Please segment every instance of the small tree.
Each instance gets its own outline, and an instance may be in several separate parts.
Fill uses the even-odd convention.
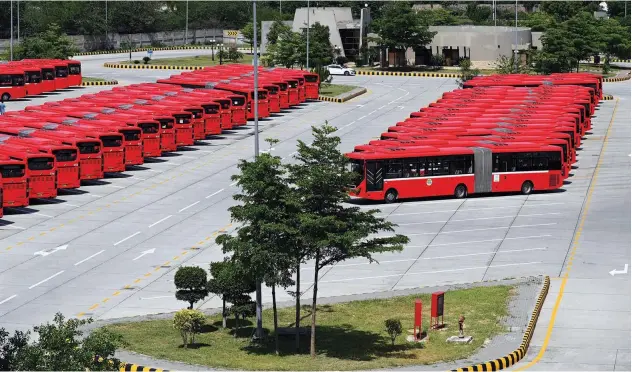
[[[256,303],[252,300],[250,296],[245,294],[234,295],[230,300],[233,305],[231,306],[230,311],[235,317],[234,337],[238,337],[238,332],[240,328],[239,318],[245,319],[245,318],[254,316],[256,313]]]
[[[232,62],[237,62],[243,59],[243,53],[239,52],[237,48],[233,46],[229,48],[227,56],[227,59]]]
[[[464,83],[469,80],[470,80],[476,76],[481,72],[477,69],[471,69],[471,60],[464,58],[459,62],[460,72],[460,76],[457,83],[461,89]]]
[[[77,53],[78,51],[73,42],[66,34],[62,33],[61,29],[56,23],[51,23],[46,31],[33,36],[24,38],[19,45],[15,48],[14,55],[19,59],[23,59],[27,58],[34,59],[65,59]]]
[[[435,68],[440,68],[444,65],[445,61],[445,56],[444,58],[443,54],[435,54],[431,56],[430,61],[430,65]]]
[[[226,321],[229,314],[226,304],[238,295],[255,291],[255,284],[251,278],[238,265],[235,261],[228,259],[222,261],[210,263],[210,272],[212,277],[208,283],[208,291],[216,295],[222,299],[222,312],[223,318],[222,327],[226,328]]]
[[[150,57],[146,56],[142,58],[144,59],[143,60],[144,64],[146,64],[147,65],[151,59]]]
[[[15,331],[14,336],[9,336],[9,333],[4,328],[0,328],[0,371],[7,371],[14,370],[14,366],[17,361],[16,357],[19,352],[28,345],[28,341],[30,332]]]
[[[193,309],[193,305],[197,302],[203,299],[208,295],[207,282],[207,275],[205,270],[199,267],[188,267],[182,266],[177,271],[174,278],[174,283],[176,287],[176,299],[190,303],[189,304],[189,309]]]
[[[324,67],[319,65],[312,69],[312,73],[313,72],[319,75],[319,77],[320,85],[325,84],[325,86],[328,86],[331,82],[333,78],[330,74],[328,69]]]
[[[400,320],[394,319],[387,319],[385,322],[385,328],[390,337],[392,342],[392,346],[396,345],[395,344],[395,341],[398,336],[402,334],[402,325]]]
[[[182,309],[174,314],[173,325],[180,333],[183,341],[183,347],[185,348],[195,343],[195,335],[200,332],[205,322],[205,316],[201,311],[186,309]]]

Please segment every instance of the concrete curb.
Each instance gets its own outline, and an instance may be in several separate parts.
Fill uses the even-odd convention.
[[[323,101],[339,103],[342,103],[350,100],[367,92],[367,88],[356,88],[351,91],[346,93],[341,94],[335,97],[321,96],[319,94],[318,100]]]
[[[156,65],[134,64],[128,64],[108,63],[104,63],[104,67],[108,68],[127,69],[150,69],[169,70],[173,69],[174,70],[200,70],[205,68],[205,66],[187,66],[165,65]]]
[[[523,336],[523,340],[519,348],[505,356],[491,361],[457,369],[450,371],[453,372],[476,371],[495,371],[507,368],[515,364],[525,356],[532,338],[539,315],[550,287],[550,276],[545,276],[543,285],[535,305],[531,318]]]
[[[81,86],[97,86],[114,85],[118,85],[118,81],[116,80],[111,80],[107,81],[93,81],[83,82],[82,81]]]
[[[628,75],[624,77],[620,77],[604,78],[603,81],[606,82],[619,82],[623,81],[630,80],[630,75]]]
[[[356,72],[356,75],[382,76],[405,76],[424,77],[447,78],[458,78],[461,74],[451,73],[444,73],[422,72],[402,72],[380,71],[365,71],[361,70]]]
[[[169,371],[158,368],[155,368],[139,365],[126,363],[121,367],[120,367],[119,371],[124,372],[167,372]]]
[[[124,49],[104,51],[84,52],[78,53],[73,56],[87,56],[91,55],[114,54],[121,54],[133,52],[141,52],[150,50],[155,51],[162,51],[183,50],[187,50],[202,49],[200,50],[212,49],[211,46],[173,46],[169,47],[144,47],[132,49]],[[250,50],[247,48],[237,48],[240,50]],[[217,49],[217,47],[214,48]]]

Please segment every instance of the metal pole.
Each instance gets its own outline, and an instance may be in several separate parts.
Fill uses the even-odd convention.
[[[105,35],[106,49],[109,49],[108,29],[108,4],[107,0],[105,0]]]
[[[188,15],[189,1],[187,0],[186,3],[186,12],[185,29],[185,40],[184,44],[186,45],[188,42]]]
[[[20,2],[21,1],[17,0],[17,42],[19,45],[20,41]]]
[[[279,11],[281,15],[282,13],[282,0],[279,0]]]
[[[515,71],[517,74],[518,70],[518,1],[516,0],[515,5],[515,27],[516,31],[515,32],[515,51],[514,55],[515,63]]]
[[[258,54],[257,31],[256,8],[256,0],[253,0],[253,39],[254,52],[253,56],[254,68],[254,95],[253,108],[254,120],[255,158],[259,156],[259,139],[258,116]],[[254,338],[259,340],[263,339],[262,316],[262,285],[261,281],[257,281],[256,286],[256,330]]]
[[[13,0],[11,0],[10,3],[10,60],[13,61],[13,38],[14,34],[13,23]]]
[[[310,4],[309,0],[307,0],[307,24],[306,51],[306,69],[309,70],[309,33],[310,25],[309,18]]]

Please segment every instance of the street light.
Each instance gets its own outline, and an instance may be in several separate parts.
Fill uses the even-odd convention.
[[[309,18],[310,4],[309,0],[307,0],[307,25],[306,44],[306,69],[309,70],[309,33],[310,23]]]
[[[188,12],[189,4],[188,0],[186,2],[186,8],[185,25],[185,43],[183,44],[187,45],[188,41]]]
[[[14,32],[13,25],[13,0],[11,0],[10,5],[10,60],[13,61],[13,36]]]
[[[215,59],[214,56],[214,48],[216,41],[217,40],[214,39],[210,40],[212,53],[212,61],[216,60]]]
[[[223,61],[223,43],[219,43],[218,46],[219,64],[222,65]]]

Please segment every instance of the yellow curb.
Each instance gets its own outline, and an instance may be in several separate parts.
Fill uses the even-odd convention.
[[[507,355],[497,359],[483,363],[456,369],[450,372],[478,371],[495,371],[510,367],[522,359],[526,354],[535,329],[536,324],[544,302],[550,287],[550,277],[546,276],[544,279],[544,283],[534,309],[530,320],[523,336],[522,342],[519,348]]]
[[[82,81],[81,86],[97,86],[114,85],[118,85],[118,81],[116,80],[112,80],[108,81],[93,81],[83,82]]]
[[[344,98],[321,96],[319,94],[318,100],[323,101],[339,103],[342,103],[348,101],[361,95],[367,93],[368,90],[366,88],[362,88],[361,90],[351,95]]]
[[[165,65],[156,65],[134,64],[126,64],[108,63],[104,63],[104,67],[108,68],[125,69],[159,69],[163,70],[167,69],[184,70],[200,70],[205,68],[205,66],[187,66]]]
[[[629,75],[625,77],[621,77],[605,78],[602,80],[605,82],[619,82],[623,81],[630,80],[630,75]]]
[[[167,370],[139,365],[127,363],[126,363],[121,366],[119,370],[122,372],[143,372],[147,371],[154,372],[168,372]]]
[[[461,75],[455,73],[425,72],[407,72],[385,71],[365,71],[361,70],[356,72],[356,75],[381,76],[407,76],[422,77],[445,78],[457,78]]]

